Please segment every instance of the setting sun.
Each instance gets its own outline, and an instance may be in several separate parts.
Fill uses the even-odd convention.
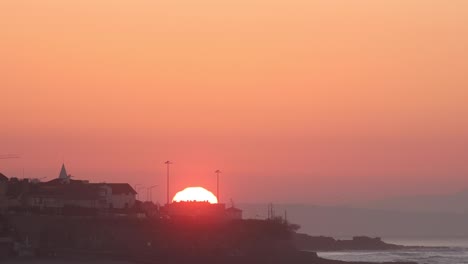
[[[207,201],[212,204],[218,203],[217,197],[214,194],[202,187],[189,187],[177,193],[174,197],[172,201],[174,202],[189,201],[196,201],[200,202]]]

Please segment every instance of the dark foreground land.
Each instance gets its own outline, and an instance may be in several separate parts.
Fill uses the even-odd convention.
[[[295,231],[296,227],[282,221],[256,220],[216,221],[208,219],[181,219],[171,220],[155,219],[76,217],[28,215],[5,215],[3,223],[3,232],[15,241],[14,246],[23,250],[16,250],[15,254],[24,256],[12,256],[13,247],[3,249],[4,255],[1,263],[35,263],[40,264],[59,263],[101,263],[170,264],[199,263],[208,264],[212,263],[241,264],[275,263],[312,264],[338,264],[347,262],[322,259],[312,252],[299,251],[302,249],[313,250],[345,248],[349,246],[354,247],[361,245],[367,247],[393,247],[397,245],[388,245],[377,239],[363,238],[347,241],[337,241],[329,238],[298,235]],[[402,261],[398,264],[409,264]]]
[[[314,252],[301,252],[297,252],[288,254],[275,254],[267,255],[245,256],[191,256],[187,255],[181,256],[170,256],[146,258],[144,256],[136,257],[131,257],[117,256],[111,257],[83,255],[77,256],[69,255],[66,257],[62,256],[37,258],[23,258],[7,259],[1,263],[12,264],[63,264],[67,263],[74,264],[92,264],[96,263],[105,264],[191,264],[195,263],[206,264],[257,264],[261,263],[282,264],[345,264],[350,262],[346,262],[333,260],[329,260],[318,257]],[[413,262],[384,262],[380,264],[416,264]],[[351,262],[357,264],[377,264],[371,262]]]

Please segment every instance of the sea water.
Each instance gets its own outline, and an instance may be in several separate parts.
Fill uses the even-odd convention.
[[[408,246],[423,246],[426,248],[416,248],[397,250],[367,251],[352,251],[330,252],[318,252],[319,256],[328,259],[347,261],[368,261],[373,262],[396,261],[413,261],[422,264],[468,264],[468,238],[391,238],[387,239],[384,239],[385,242]]]

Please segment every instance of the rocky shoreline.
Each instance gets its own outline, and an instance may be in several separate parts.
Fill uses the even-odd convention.
[[[319,251],[332,251],[355,250],[390,250],[403,249],[408,247],[399,245],[386,243],[381,238],[377,237],[373,238],[365,236],[356,236],[351,239],[345,240],[341,240],[335,239],[331,237],[321,236],[311,236],[306,234],[296,233],[292,235],[292,240],[296,248],[300,250]]]

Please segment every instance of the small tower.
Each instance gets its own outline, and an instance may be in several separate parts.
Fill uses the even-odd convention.
[[[58,178],[62,180],[64,182],[69,182],[70,178],[70,176],[68,175],[64,164],[62,164],[61,170]]]

